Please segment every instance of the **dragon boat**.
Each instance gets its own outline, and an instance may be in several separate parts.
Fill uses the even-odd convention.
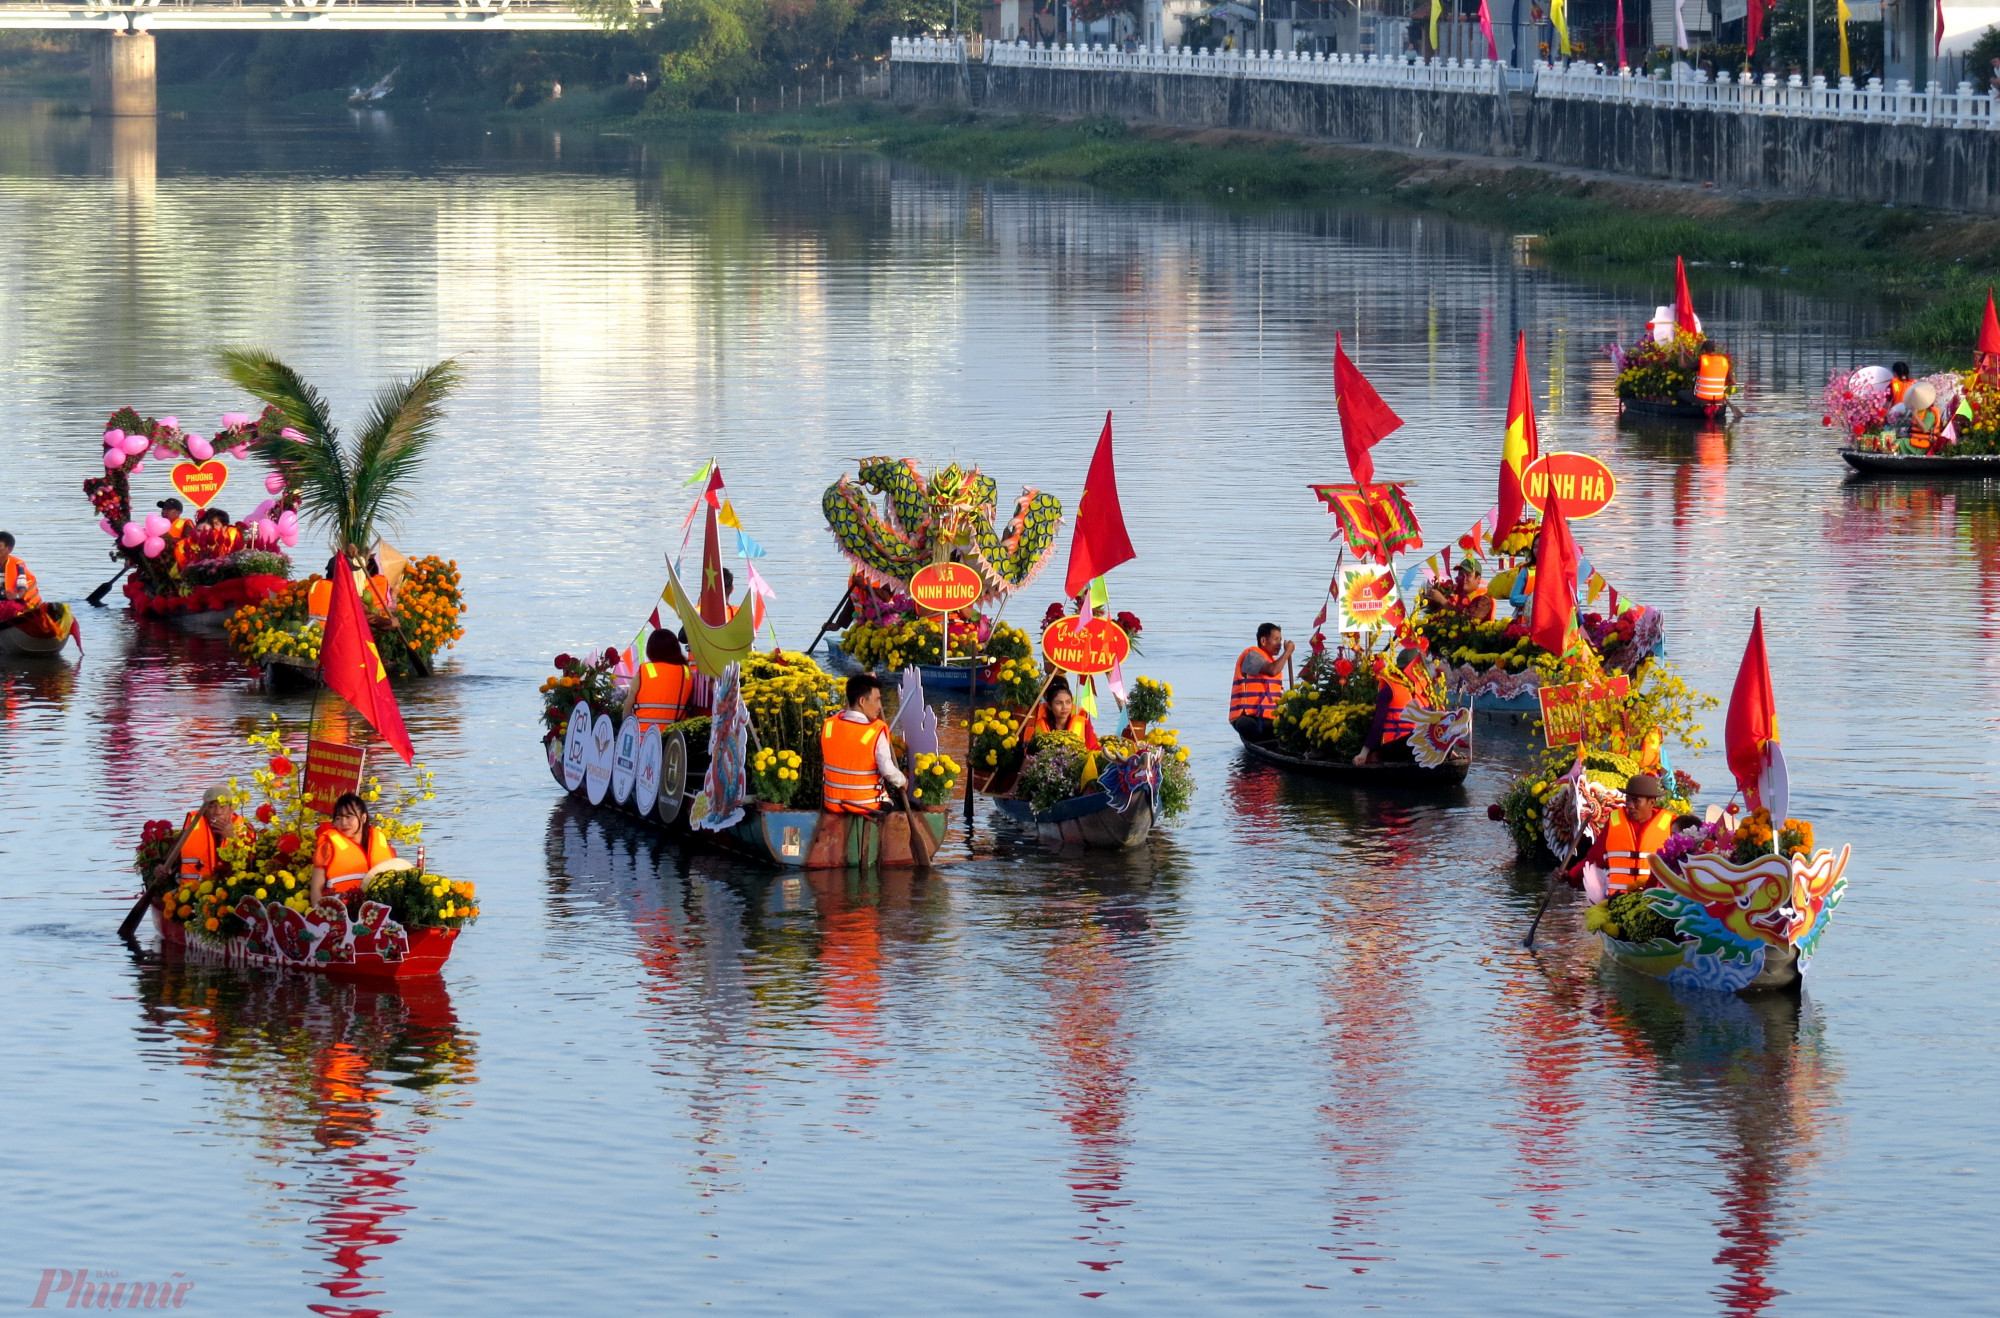
[[[1586,924],[1598,936],[1607,957],[1619,965],[1679,987],[1746,994],[1795,988],[1801,981],[1846,887],[1845,872],[1852,849],[1844,845],[1838,854],[1820,848],[1808,854],[1764,855],[1744,864],[1716,855],[1687,856],[1678,869],[1657,854],[1650,865],[1657,886],[1635,894],[1655,918],[1647,924],[1650,936],[1635,942],[1622,927]]]
[[[975,467],[968,471],[953,464],[926,477],[913,460],[873,457],[861,461],[854,476],[843,475],[823,494],[822,507],[830,533],[852,569],[848,593],[828,623],[845,625],[838,638],[827,643],[828,664],[839,673],[871,672],[893,679],[905,668],[918,668],[927,690],[957,692],[992,683],[998,665],[1027,659],[1033,647],[1026,633],[999,620],[1006,601],[1038,576],[1054,550],[1063,510],[1056,496],[1025,486],[1003,528],[997,526],[998,484]],[[939,590],[956,570],[960,585]]]

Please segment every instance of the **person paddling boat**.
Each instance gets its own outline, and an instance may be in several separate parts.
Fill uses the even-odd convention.
[[[220,845],[240,828],[242,821],[236,816],[226,784],[218,784],[206,790],[200,809],[188,813],[180,840],[152,873],[156,882],[165,882],[177,876],[184,881],[198,882],[215,877]]]

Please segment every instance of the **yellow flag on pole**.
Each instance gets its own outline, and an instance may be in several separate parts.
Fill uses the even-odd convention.
[[[1849,47],[1847,25],[1851,20],[1851,12],[1845,0],[1836,0],[1837,25],[1839,36],[1839,77],[1848,78],[1852,76]]]

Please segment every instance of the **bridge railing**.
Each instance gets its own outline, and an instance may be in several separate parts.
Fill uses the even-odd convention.
[[[1798,74],[1782,80],[1775,74],[1716,74],[1681,67],[1672,78],[1636,76],[1629,69],[1611,70],[1599,65],[1574,63],[1537,65],[1535,96],[1799,118],[1929,125],[1991,130],[2000,128],[2000,96],[1974,91],[1970,82],[1961,82],[1950,92],[1935,81],[1919,92],[1904,80],[1887,89],[1878,77],[1859,87],[1848,77],[1832,85],[1817,75],[1808,84]]]

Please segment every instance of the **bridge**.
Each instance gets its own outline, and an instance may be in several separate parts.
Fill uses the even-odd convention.
[[[566,0],[281,0],[277,3],[246,3],[242,0],[141,0],[137,3],[86,2],[68,6],[21,0],[0,0],[0,29],[97,31],[105,34],[92,54],[92,111],[98,114],[152,116],[157,112],[155,32],[167,31],[449,31],[454,32],[599,31],[604,25],[577,10]],[[658,9],[661,0],[642,0],[645,8]]]

